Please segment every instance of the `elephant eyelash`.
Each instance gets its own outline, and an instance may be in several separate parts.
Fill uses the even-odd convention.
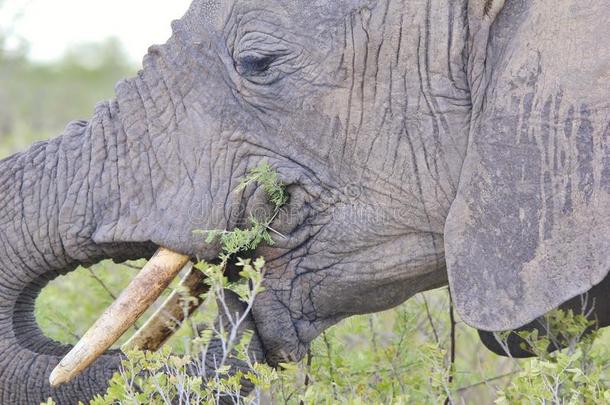
[[[283,62],[291,60],[288,57],[294,53],[293,47],[287,42],[275,36],[268,35],[255,32],[249,32],[237,42],[237,46],[233,50],[236,71],[244,78],[257,84],[271,84],[278,80],[283,70],[278,66]]]
[[[236,58],[235,65],[236,70],[244,79],[257,85],[271,85],[278,82],[289,69],[281,67],[282,63],[286,61],[286,57],[291,54],[288,52],[274,52],[274,53],[258,51],[243,52]]]
[[[271,66],[271,65],[279,58],[273,55],[246,55],[240,58],[238,62],[238,68],[240,71],[240,73],[259,74],[266,72]]]

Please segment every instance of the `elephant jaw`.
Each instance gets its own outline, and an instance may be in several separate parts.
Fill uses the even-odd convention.
[[[161,247],[153,257],[109,308],[102,315],[82,338],[51,373],[49,381],[53,388],[72,380],[88,367],[117,341],[159,297],[181,270],[189,262],[189,257]],[[163,331],[154,323],[144,330],[144,334],[156,341],[161,340],[158,336]],[[131,341],[131,347],[144,349],[146,347],[137,347],[141,340]]]

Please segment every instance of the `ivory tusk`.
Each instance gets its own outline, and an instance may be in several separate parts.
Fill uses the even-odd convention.
[[[200,296],[209,290],[209,286],[203,282],[205,278],[204,274],[200,271],[192,268],[182,281],[178,290],[171,294],[155,314],[123,345],[122,350],[125,351],[134,349],[152,351],[156,351],[163,346],[176,331],[183,321],[195,311],[202,303]],[[185,307],[183,302],[184,292],[189,299]]]
[[[151,259],[114,302],[102,315],[52,372],[49,381],[53,388],[70,381],[90,365],[116,342],[158,298],[180,271],[189,262],[189,257],[176,253],[164,248],[160,248]]]

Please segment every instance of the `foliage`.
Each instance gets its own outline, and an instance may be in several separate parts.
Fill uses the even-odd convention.
[[[92,322],[92,314],[100,314],[102,308],[107,308],[115,299],[121,291],[137,273],[138,269],[142,267],[143,262],[133,262],[122,265],[116,265],[108,260],[88,269],[80,269],[72,273],[67,277],[61,277],[44,289],[39,296],[35,310],[36,319],[41,327],[49,336],[64,343],[75,344],[86,331]],[[86,286],[87,295],[88,299],[83,299],[83,286]],[[130,332],[134,332],[133,328]]]
[[[120,373],[115,376],[106,395],[93,401],[93,405],[125,404],[218,403],[221,393],[240,403],[260,403],[264,396],[273,403],[300,404],[337,403],[360,404],[406,404],[455,403],[468,397],[467,390],[487,385],[496,404],[565,403],[602,403],[610,398],[607,376],[608,354],[593,346],[598,333],[587,335],[583,332],[592,325],[584,315],[554,311],[546,316],[547,336],[538,336],[537,332],[522,335],[538,355],[538,359],[520,361],[510,360],[516,369],[499,377],[514,377],[505,387],[493,385],[497,378],[477,377],[469,367],[450,361],[448,342],[449,328],[441,329],[430,312],[430,302],[423,294],[421,300],[413,300],[394,310],[381,314],[356,317],[345,321],[344,325],[326,331],[313,345],[306,363],[282,365],[280,371],[250,361],[247,351],[250,334],[239,334],[240,326],[261,289],[264,272],[264,261],[261,257],[254,261],[236,258],[236,254],[252,249],[264,239],[270,219],[248,230],[212,232],[208,239],[211,244],[219,236],[223,249],[220,265],[201,263],[196,267],[205,273],[212,290],[204,298],[206,311],[222,313],[226,291],[231,291],[247,304],[246,312],[238,319],[232,319],[230,330],[224,330],[213,323],[214,316],[208,318],[203,334],[192,336],[190,346],[185,355],[177,356],[167,349],[158,354],[134,352],[129,354]],[[286,201],[284,189],[266,164],[250,172],[244,185],[266,181],[266,193],[276,193],[278,201]],[[206,354],[213,339],[221,340],[223,349],[222,359],[212,371],[205,363]],[[229,282],[224,273],[229,259],[236,259],[242,279],[235,283]],[[246,399],[240,395],[241,384],[246,380],[255,384],[255,393]],[[568,348],[550,355],[546,349],[552,341]],[[238,358],[245,366],[236,371],[228,363],[229,357]],[[444,299],[442,312],[446,312],[450,304],[445,289],[435,299]],[[225,307],[223,316],[230,317],[230,312]],[[282,205],[275,205],[275,216]],[[473,331],[463,326],[463,332]],[[477,338],[470,333],[469,340]]]
[[[220,266],[224,270],[229,260],[239,253],[256,249],[263,241],[271,245],[274,243],[269,232],[271,223],[276,217],[282,207],[288,199],[288,197],[278,175],[267,162],[262,162],[259,166],[249,171],[235,191],[237,192],[242,191],[250,184],[257,183],[265,192],[270,202],[272,202],[274,207],[272,215],[268,218],[262,221],[253,217],[249,218],[251,227],[247,229],[242,229],[238,228],[231,231],[222,230],[195,231],[197,233],[207,235],[206,243],[210,244],[219,238],[221,243],[222,251],[219,258],[223,261]]]
[[[157,353],[130,351],[119,372],[112,379],[107,393],[94,399],[90,405],[131,404],[216,404],[222,396],[236,399],[241,398],[240,394],[243,377],[256,384],[258,392],[262,389],[269,389],[271,382],[277,378],[275,370],[263,365],[251,363],[247,351],[251,334],[238,334],[240,327],[245,315],[231,319],[231,329],[225,330],[210,322],[200,335],[192,339],[189,353],[181,356],[174,355],[169,347]],[[206,309],[212,307],[212,303],[218,300],[222,301],[226,290],[235,290],[250,308],[261,285],[264,260],[259,259],[253,263],[247,260],[239,262],[242,269],[241,274],[248,283],[232,284],[224,276],[222,267],[201,263],[198,267],[209,276],[208,282],[212,291],[204,297]],[[222,343],[223,351],[222,356],[212,370],[206,362],[206,355],[214,338],[219,339]],[[244,370],[234,370],[229,363],[229,356],[236,357],[248,365]],[[227,310],[225,317],[232,316]],[[255,401],[255,397],[249,401]]]
[[[96,102],[112,98],[114,86],[119,79],[135,73],[136,69],[127,62],[119,43],[112,38],[101,44],[82,46],[69,52],[62,60],[54,64],[32,63],[25,58],[24,51],[7,52],[2,49],[3,43],[0,31],[0,158],[9,154],[25,148],[34,141],[45,139],[60,134],[68,122],[77,119],[87,119],[92,116]]]
[[[254,249],[263,242],[273,246],[274,242],[269,232],[272,231],[271,224],[276,217],[282,207],[288,200],[288,196],[278,176],[269,163],[263,161],[259,166],[249,171],[235,191],[237,192],[245,190],[250,185],[256,183],[266,194],[269,200],[273,205],[273,214],[263,222],[254,217],[249,218],[250,227],[246,229],[237,228],[232,231],[216,230],[200,231],[196,231],[196,233],[207,235],[206,243],[210,244],[219,238],[223,250],[221,254],[220,259],[226,264],[230,257],[238,253]]]
[[[520,332],[519,334],[533,350],[537,357],[528,361],[513,383],[504,390],[499,391],[496,405],[541,403],[566,404],[593,404],[610,403],[610,385],[605,374],[608,367],[609,353],[596,346],[594,350],[593,343],[599,334],[599,330],[587,335],[585,331],[595,323],[590,321],[582,314],[558,310],[546,315],[547,325],[546,329],[554,332],[547,336],[539,336],[537,332]],[[549,354],[546,349],[552,341],[559,343],[567,349]]]
[[[327,403],[370,404],[418,404],[443,403],[448,396],[452,403],[476,403],[519,404],[544,403],[552,404],[575,403],[606,404],[608,393],[608,352],[602,344],[593,344],[593,337],[574,345],[574,353],[569,349],[549,355],[543,353],[542,348],[548,344],[548,339],[533,335],[528,338],[543,354],[540,359],[520,360],[501,359],[480,350],[473,334],[458,340],[463,353],[476,352],[491,366],[478,375],[473,364],[457,364],[454,384],[448,382],[450,367],[447,355],[447,339],[440,337],[449,331],[443,330],[440,322],[435,325],[424,314],[426,305],[421,296],[394,310],[372,315],[354,317],[327,331],[312,344],[311,358],[299,364],[285,364],[279,372],[263,365],[253,365],[245,377],[259,384],[257,393],[242,403],[310,404]],[[167,350],[157,354],[131,353],[122,373],[115,376],[105,397],[96,399],[95,405],[150,403],[164,403],[162,397],[200,398],[202,403],[216,403],[218,389],[237,396],[239,380],[244,374],[236,374],[225,381],[227,368],[220,367],[212,383],[202,386],[188,384],[200,381],[187,375],[184,362],[199,359],[192,348],[186,357],[174,356]],[[428,300],[439,309],[446,309],[447,299],[446,289],[428,294]],[[512,363],[517,368],[501,375],[503,380],[496,380],[498,361]],[[209,331],[193,341],[193,347],[204,349],[211,336]],[[220,292],[220,285],[231,288],[220,273],[212,277],[215,291]],[[567,317],[563,323],[568,329],[579,327],[572,317]],[[246,340],[240,340],[239,359],[246,359],[244,347]],[[442,315],[435,310],[433,320],[439,321]],[[140,391],[135,390],[136,385],[148,395],[144,400]],[[251,268],[248,274],[259,274],[260,269]],[[439,335],[438,343],[434,338],[433,328]],[[462,324],[463,332],[473,332]],[[561,390],[555,393],[558,380]]]
[[[371,317],[361,316],[347,320],[345,325],[327,330],[312,346],[310,360],[305,364],[293,365],[282,371],[274,385],[271,394],[275,403],[305,404],[332,403],[369,404],[415,404],[442,403],[449,393],[447,353],[437,342],[423,342],[418,338],[419,316],[417,302],[403,306],[397,310]],[[378,328],[386,323],[386,330]],[[304,375],[309,382],[303,382]]]
[[[266,162],[262,162],[259,166],[251,170],[245,178],[241,182],[236,191],[243,191],[251,184],[256,183],[261,187],[273,204],[276,212],[288,201],[288,196],[283,185],[280,180],[277,172],[272,168],[270,164]],[[273,221],[273,216],[269,219]]]

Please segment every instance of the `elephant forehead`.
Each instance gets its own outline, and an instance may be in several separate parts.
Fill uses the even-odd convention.
[[[343,18],[354,10],[374,2],[369,0],[253,0],[194,0],[187,14],[194,23],[207,23],[221,30],[230,19],[251,11],[256,11],[272,15],[289,17],[293,21],[311,26],[323,21],[326,25],[334,19],[339,19]]]

